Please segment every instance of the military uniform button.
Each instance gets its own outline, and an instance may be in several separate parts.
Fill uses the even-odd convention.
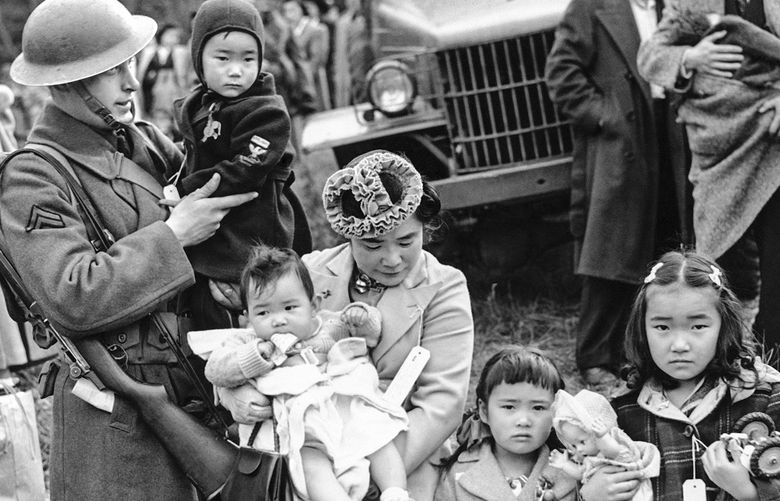
[[[120,343],[124,343],[127,341],[127,337],[126,333],[122,332],[117,335],[117,341]]]

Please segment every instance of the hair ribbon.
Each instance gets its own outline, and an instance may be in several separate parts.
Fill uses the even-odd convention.
[[[644,279],[644,284],[648,284],[654,280],[655,280],[657,271],[662,267],[664,263],[660,262],[657,262],[652,268],[650,272]]]
[[[722,271],[718,268],[711,264],[712,273],[708,274],[708,276],[711,280],[717,287],[723,287],[722,278]]]

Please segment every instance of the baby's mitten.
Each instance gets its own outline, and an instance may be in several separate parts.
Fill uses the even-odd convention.
[[[365,303],[359,302],[354,302],[345,307],[341,315],[341,319],[347,326],[351,336],[365,338],[368,348],[373,348],[378,344],[381,333],[381,314],[378,309]]]

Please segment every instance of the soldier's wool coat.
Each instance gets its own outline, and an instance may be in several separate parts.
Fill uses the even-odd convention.
[[[164,221],[168,210],[160,205],[164,164],[178,165],[182,155],[160,132],[150,128],[152,146],[146,147],[140,129],[128,127],[135,146],[132,160],[119,153],[109,130],[105,136],[48,103],[30,135],[29,141],[50,145],[64,154],[116,242],[107,252],[95,252],[63,177],[40,157],[24,153],[11,160],[0,177],[0,225],[10,254],[24,281],[56,326],[71,337],[98,335],[117,344],[128,353],[128,358],[143,364],[131,364],[127,371],[140,380],[175,387],[170,354],[156,332],[150,332],[148,313],[163,308],[179,291],[194,283],[194,273],[177,238]],[[65,363],[55,381],[53,412],[53,436],[50,467],[52,500],[159,499],[195,499],[192,485],[127,401],[118,398],[112,414],[99,410],[71,394],[74,381],[68,377]],[[125,175],[133,169],[141,183],[128,181]],[[154,161],[151,147],[159,153]]]

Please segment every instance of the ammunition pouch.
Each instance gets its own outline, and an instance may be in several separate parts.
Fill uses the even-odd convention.
[[[147,316],[139,321],[125,327],[101,336],[104,344],[118,361],[133,365],[164,364],[177,364],[177,358],[163,335],[158,330],[152,321],[151,316]],[[189,357],[192,353],[186,340],[186,334],[190,329],[191,318],[177,315],[173,312],[157,312],[158,317],[178,340],[184,352]]]

